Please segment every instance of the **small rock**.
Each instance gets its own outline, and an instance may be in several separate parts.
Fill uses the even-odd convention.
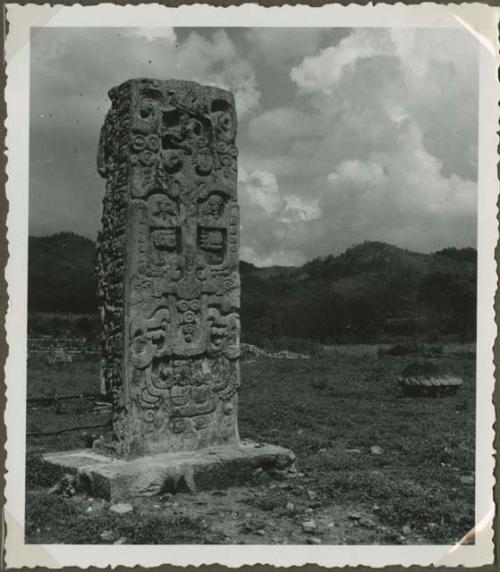
[[[126,537],[121,537],[112,544],[116,545],[121,545],[126,543]]]
[[[351,454],[361,454],[362,450],[358,448],[354,448],[352,449],[346,449],[345,452]]]
[[[431,522],[427,524],[427,529],[431,532],[435,531],[438,527],[437,523]]]
[[[293,504],[294,503],[288,502],[286,506],[286,511],[289,513],[293,513],[295,510],[295,505]]]
[[[314,513],[312,512],[314,512],[312,508],[308,507],[309,508],[306,508],[304,512],[306,513],[304,514],[310,515]]]
[[[383,450],[380,446],[376,445],[370,447],[370,451],[372,455],[379,455],[383,454]]]
[[[266,533],[265,530],[264,530],[261,529],[256,531],[256,534],[260,536],[265,536]]]
[[[110,530],[105,530],[107,531],[103,531],[100,535],[100,537],[102,540],[107,542],[112,540],[113,538],[113,532]]]
[[[302,524],[302,529],[307,533],[312,533],[317,530],[316,529],[316,524],[314,520],[310,519],[311,520],[304,521]]]
[[[129,513],[129,512],[133,511],[133,507],[128,503],[118,503],[113,505],[108,509],[111,511],[115,513],[120,515]]]
[[[402,531],[403,535],[408,536],[406,535],[410,535],[412,531],[410,527],[408,526],[403,526]]]
[[[470,475],[468,475],[460,477],[460,480],[461,484],[470,485],[474,485],[475,481],[475,480],[474,476]]]
[[[317,545],[321,544],[321,539],[317,537],[312,536],[308,536],[306,540],[307,544],[310,544]]]
[[[48,491],[49,494],[54,494],[60,491],[60,485],[61,484],[57,483],[51,487]]]
[[[352,512],[348,514],[348,519],[356,521],[358,521],[361,519],[361,515],[357,512]]]
[[[308,490],[307,493],[308,498],[311,500],[315,500],[317,498],[317,494],[316,492],[312,490]]]
[[[365,528],[372,529],[376,527],[376,523],[374,521],[367,517],[362,517],[359,521],[360,526],[361,526]]]

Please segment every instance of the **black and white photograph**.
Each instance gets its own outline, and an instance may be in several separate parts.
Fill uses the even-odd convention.
[[[236,563],[303,564],[484,564],[493,561],[493,365],[496,220],[495,125],[494,79],[496,37],[488,41],[465,20],[438,10],[428,24],[418,10],[382,23],[382,8],[375,10],[373,23],[304,7],[306,20],[290,6],[253,18],[251,10],[203,7],[208,18],[189,10],[105,5],[92,8],[11,7],[11,60],[7,56],[8,238],[10,242],[7,389],[8,458],[7,501],[21,520],[7,544],[7,560],[18,565],[71,565],[229,563],[232,554]],[[15,476],[24,488],[14,502],[9,495]]]

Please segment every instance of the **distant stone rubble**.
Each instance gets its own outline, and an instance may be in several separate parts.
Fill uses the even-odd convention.
[[[278,359],[310,359],[310,355],[290,351],[286,350],[282,350],[277,352],[269,352],[256,346],[251,344],[242,343],[240,344],[241,356],[244,360],[253,357],[262,357]]]

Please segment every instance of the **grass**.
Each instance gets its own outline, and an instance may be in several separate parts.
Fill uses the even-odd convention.
[[[474,526],[474,485],[475,419],[475,358],[470,352],[444,351],[431,358],[441,370],[462,377],[465,382],[456,396],[432,399],[402,398],[396,381],[403,369],[416,360],[416,354],[379,356],[373,348],[354,350],[352,346],[348,352],[326,351],[308,360],[285,360],[260,358],[242,362],[242,384],[240,392],[239,426],[242,437],[289,447],[296,453],[301,477],[295,479],[294,488],[316,490],[323,510],[338,513],[349,510],[360,511],[374,519],[380,528],[354,537],[347,535],[346,541],[361,543],[391,543],[403,526],[411,526],[417,542],[444,544],[456,542]],[[61,541],[98,542],[100,537],[92,528],[118,527],[132,542],[140,543],[143,538],[161,539],[163,543],[220,542],[220,537],[209,534],[197,515],[171,522],[172,515],[145,514],[139,521],[134,517],[134,530],[128,519],[113,520],[109,513],[94,518],[77,511],[78,518],[71,517],[71,529]],[[63,366],[51,366],[41,360],[30,362],[28,395],[79,392],[98,391],[98,362],[79,361]],[[44,532],[36,533],[41,518],[54,525],[63,513],[50,505],[55,499],[42,491],[46,484],[39,480],[37,465],[33,462],[28,470],[27,534],[43,540]],[[250,504],[269,518],[285,501],[278,490],[264,486],[255,488]],[[44,438],[30,438],[27,449],[32,452],[73,447],[83,436],[79,432]],[[36,418],[41,431],[57,425],[64,416],[50,415],[28,411],[28,427]],[[57,499],[66,507],[74,507],[75,499]],[[381,447],[381,454],[372,454],[372,446]],[[213,522],[223,518],[216,512]],[[49,536],[57,538],[53,528]],[[387,527],[394,532],[387,537]]]

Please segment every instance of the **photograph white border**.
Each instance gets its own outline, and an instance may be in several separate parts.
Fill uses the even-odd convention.
[[[6,5],[9,30],[6,42],[7,82],[5,94],[7,105],[7,197],[8,201],[7,230],[9,257],[6,269],[9,303],[6,319],[8,354],[5,369],[7,392],[5,422],[7,427],[6,496],[6,561],[8,567],[117,566],[198,565],[216,563],[232,567],[262,563],[278,566],[299,566],[310,563],[326,566],[365,565],[376,567],[394,564],[411,565],[481,566],[493,562],[494,409],[492,399],[494,384],[493,348],[496,336],[494,301],[497,282],[494,252],[498,240],[497,209],[498,183],[496,169],[499,88],[497,82],[499,9],[480,4],[450,5],[426,4],[411,6],[398,5],[356,6],[331,5],[315,8],[304,6],[265,7],[250,4],[225,8],[198,5],[168,8],[155,4],[122,7],[109,4],[93,6]],[[30,29],[43,26],[58,27],[158,27],[183,26],[228,27],[464,27],[478,39],[480,57],[479,90],[478,217],[478,306],[476,444],[476,521],[474,545],[378,546],[321,546],[299,545],[233,546],[43,545],[24,544],[27,327],[27,256],[28,234],[29,144]]]

